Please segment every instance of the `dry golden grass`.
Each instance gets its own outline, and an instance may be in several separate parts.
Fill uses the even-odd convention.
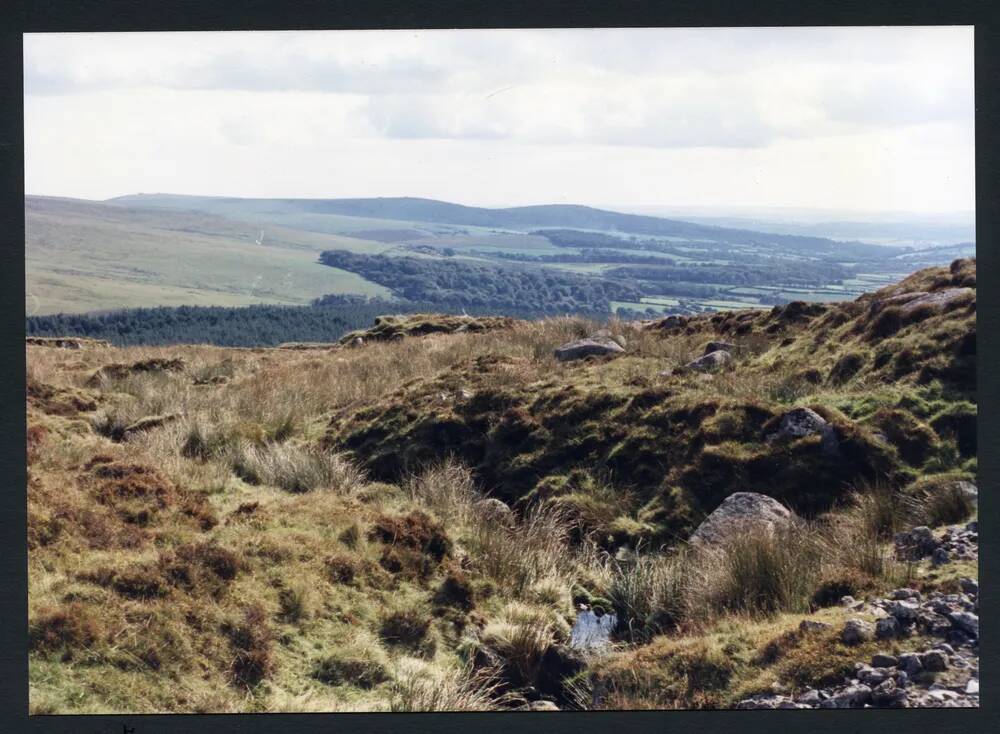
[[[727,645],[748,629],[755,649],[799,621],[820,590],[886,587],[912,574],[887,557],[886,527],[900,521],[872,490],[810,526],[800,539],[749,538],[734,551],[708,556],[640,550],[637,559],[614,559],[615,545],[643,537],[647,524],[634,489],[581,467],[549,501],[524,502],[505,516],[484,500],[501,487],[479,485],[476,470],[453,460],[427,462],[390,484],[376,482],[327,443],[331,422],[374,403],[409,399],[408,385],[461,387],[483,357],[475,388],[486,395],[566,392],[583,414],[607,395],[624,405],[635,394],[654,401],[667,394],[684,395],[684,406],[717,408],[700,422],[701,441],[748,431],[744,405],[816,403],[864,418],[905,400],[927,402],[922,421],[941,411],[941,390],[889,385],[863,371],[840,385],[826,383],[825,374],[840,356],[834,350],[813,356],[800,344],[782,348],[783,332],[737,337],[736,365],[709,376],[681,372],[664,376],[700,354],[713,333],[706,327],[669,335],[612,323],[627,338],[627,355],[612,361],[556,362],[552,348],[603,326],[580,319],[553,319],[489,332],[430,336],[336,350],[226,349],[203,346],[62,349],[28,345],[30,482],[28,495],[32,713],[429,710],[476,710],[519,705],[509,676],[531,683],[547,650],[566,641],[577,603],[616,609],[632,632],[619,667],[636,681],[605,700],[606,706],[711,705],[755,686],[759,668],[726,665]],[[926,517],[951,518],[965,511],[957,494],[927,494]],[[129,467],[133,481],[105,487],[94,466]],[[130,365],[178,359],[183,369],[132,371]],[[954,468],[947,440],[934,445],[941,473]],[[478,649],[500,659],[501,668],[470,668]],[[806,362],[823,367],[821,380],[801,376]],[[812,670],[814,652],[802,652],[796,670]]]

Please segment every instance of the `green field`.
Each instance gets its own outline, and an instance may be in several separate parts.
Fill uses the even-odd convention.
[[[852,243],[774,239],[773,235],[740,230],[707,229],[681,222],[634,220],[624,215],[568,205],[489,210],[418,199],[294,200],[139,195],[101,202],[30,196],[25,199],[27,312],[39,315],[147,306],[284,304],[299,305],[328,294],[351,294],[389,298],[421,287],[410,278],[408,286],[381,278],[378,285],[360,274],[320,264],[319,255],[326,251],[463,262],[480,266],[478,278],[489,280],[499,267],[499,280],[541,268],[556,278],[593,275],[594,288],[584,287],[585,300],[603,288],[612,288],[607,299],[590,301],[599,308],[686,312],[767,307],[789,301],[842,301],[898,280],[913,268],[946,263],[954,256],[974,254],[974,248],[962,245],[913,252]],[[456,292],[448,276],[426,292],[431,294]],[[554,255],[571,262],[539,261]],[[432,270],[421,264],[422,279]],[[393,277],[408,279],[404,268]],[[613,261],[601,261],[601,250]]]
[[[26,199],[26,308],[29,313],[42,314],[165,305],[247,305],[259,303],[302,304],[330,292],[390,297],[389,290],[352,273],[318,264],[318,253],[332,247],[376,254],[389,247],[381,243],[267,226],[261,244],[255,243],[261,231],[247,224],[199,213],[132,210],[95,203],[32,198]]]

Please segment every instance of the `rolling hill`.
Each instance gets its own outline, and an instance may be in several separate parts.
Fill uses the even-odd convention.
[[[141,194],[101,202],[30,196],[25,199],[27,314],[40,315],[155,307],[204,306],[236,307],[258,304],[302,306],[326,295],[348,295],[436,304],[440,310],[471,308],[563,313],[614,313],[629,318],[647,318],[666,313],[692,314],[729,308],[761,308],[796,300],[847,300],[920,269],[976,254],[974,242],[935,248],[886,247],[807,236],[767,233],[568,205],[488,209],[418,198],[340,199],[257,199]],[[523,281],[528,273],[545,285],[535,290],[530,307],[512,297],[511,284]]]

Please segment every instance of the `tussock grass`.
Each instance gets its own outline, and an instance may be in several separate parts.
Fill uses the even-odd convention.
[[[31,707],[37,713],[371,710],[478,710],[517,706],[518,684],[545,678],[544,661],[566,642],[577,603],[618,613],[614,684],[599,708],[727,705],[744,692],[836,674],[856,651],[839,650],[834,634],[812,638],[790,636],[806,613],[838,624],[840,596],[873,593],[907,582],[949,590],[975,568],[920,570],[892,558],[891,534],[912,525],[957,522],[973,508],[951,479],[975,479],[975,407],[968,369],[974,362],[974,303],[906,325],[875,341],[866,303],[691,319],[667,332],[610,324],[628,342],[624,357],[558,364],[552,348],[606,326],[581,319],[552,319],[490,332],[427,336],[340,350],[232,350],[195,346],[68,351],[28,346],[31,477],[29,487]],[[808,504],[807,521],[792,533],[741,537],[712,553],[683,545],[688,533],[734,486]],[[809,439],[779,447],[764,443],[765,428],[793,405],[813,406],[838,427],[845,453],[838,464],[826,462]],[[695,358],[716,338],[736,343],[734,363],[710,376],[667,371]],[[141,467],[120,491],[102,488],[92,468],[101,465]],[[561,684],[567,706],[589,706],[590,671]],[[111,372],[87,386],[105,365],[165,364],[180,358],[184,369]],[[124,435],[138,420],[176,414],[177,418]],[[930,472],[942,482],[912,482]]]
[[[363,474],[339,456],[311,448],[304,448],[286,444],[267,444],[259,447],[244,441],[231,450],[228,458],[235,474],[250,484],[263,484],[279,487],[290,492],[300,493],[318,489],[324,489],[345,493],[363,483]]]
[[[484,711],[509,706],[512,699],[501,691],[502,681],[496,673],[487,669],[474,670],[470,666],[452,665],[446,667],[434,666],[420,660],[403,658],[398,664],[390,688],[390,710],[394,712],[441,712]]]

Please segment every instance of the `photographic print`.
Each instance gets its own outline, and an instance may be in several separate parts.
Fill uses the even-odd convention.
[[[979,706],[974,43],[972,26],[28,33],[23,36],[27,407],[28,681],[31,714],[553,711],[741,709],[892,709]]]

